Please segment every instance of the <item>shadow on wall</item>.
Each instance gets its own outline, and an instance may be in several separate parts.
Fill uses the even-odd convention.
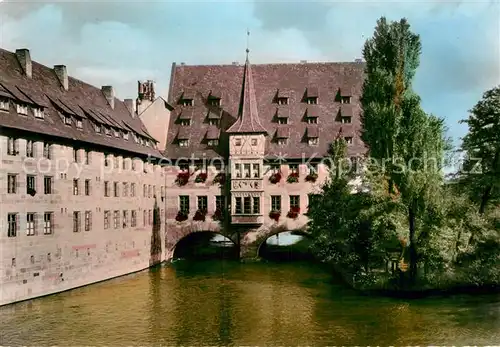
[[[160,231],[161,227],[161,222],[160,211],[157,203],[156,196],[154,196],[155,201],[154,205],[153,214],[153,222],[151,238],[150,257],[149,266],[153,266],[161,263],[162,248]]]

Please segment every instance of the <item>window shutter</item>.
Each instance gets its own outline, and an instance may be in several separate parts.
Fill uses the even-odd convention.
[[[20,230],[20,215],[18,212],[15,216],[16,226],[15,225],[15,230],[14,230],[16,235],[16,237]]]

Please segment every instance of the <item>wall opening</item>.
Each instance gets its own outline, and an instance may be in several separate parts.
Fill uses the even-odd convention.
[[[228,260],[235,260],[239,258],[239,251],[237,246],[228,238],[220,234],[208,231],[203,231],[199,232],[194,232],[186,236],[177,242],[174,250],[173,259],[176,260],[182,259],[191,260],[223,259]]]
[[[258,256],[266,260],[275,261],[311,261],[315,259],[310,249],[311,241],[312,241],[310,237],[307,233],[296,231],[284,231],[273,235],[266,239],[260,246],[258,252]]]

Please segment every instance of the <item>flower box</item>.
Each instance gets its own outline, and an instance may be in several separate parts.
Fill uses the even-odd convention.
[[[175,182],[180,186],[182,186],[188,183],[190,175],[190,173],[188,172],[182,172],[178,173],[178,174]]]
[[[272,210],[274,211],[270,211],[269,216],[269,217],[277,222],[278,222],[281,215],[281,212],[280,211]]]
[[[269,181],[273,184],[274,184],[278,183],[281,179],[282,177],[280,172],[275,172],[277,173],[274,173],[270,176]]]
[[[195,179],[195,183],[204,183],[206,180],[208,175],[206,174],[208,173],[203,172],[201,173],[199,173]]]
[[[299,173],[297,172],[292,172],[287,178],[287,182],[290,183],[297,183],[299,180]]]
[[[176,219],[177,222],[182,222],[188,219],[188,214],[186,212],[182,211],[178,211],[178,212],[175,219]]]
[[[207,212],[206,210],[197,210],[193,218],[194,221],[205,221]]]
[[[218,184],[223,185],[225,182],[225,173],[219,172],[215,177],[213,181],[214,185],[216,183],[220,183]]]
[[[295,219],[297,218],[300,212],[300,208],[298,207],[292,207],[289,211],[287,215],[288,218]]]
[[[216,209],[212,217],[213,220],[216,221],[222,221],[224,217],[223,211],[220,209]]]
[[[305,180],[308,182],[315,182],[317,180],[318,176],[318,174],[316,173],[312,173],[308,174],[305,178]]]

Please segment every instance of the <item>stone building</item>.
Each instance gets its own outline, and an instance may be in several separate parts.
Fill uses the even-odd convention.
[[[50,68],[31,60],[29,49],[20,49],[13,53],[0,48],[0,305],[65,290],[141,270],[166,258],[161,245],[151,245],[155,201],[161,211],[165,212],[165,175],[158,162],[162,155],[158,147],[158,140],[148,131],[141,118],[149,122],[160,113],[143,110],[140,118],[134,109],[132,100],[117,100],[111,85],[98,88],[68,76],[66,66],[60,64]],[[162,101],[164,117],[168,119],[168,106]],[[165,235],[165,227],[161,224],[161,235]]]
[[[223,234],[239,244],[241,258],[256,258],[259,246],[270,236],[283,231],[306,232],[308,200],[319,190],[327,175],[327,152],[332,141],[340,135],[348,142],[348,155],[353,159],[365,153],[365,148],[360,139],[360,97],[362,88],[364,64],[360,62],[344,63],[250,64],[248,56],[244,65],[173,65],[168,100],[174,108],[170,117],[165,155],[172,162],[167,175],[167,219],[166,257],[170,258],[177,242],[192,232],[209,231]]]

